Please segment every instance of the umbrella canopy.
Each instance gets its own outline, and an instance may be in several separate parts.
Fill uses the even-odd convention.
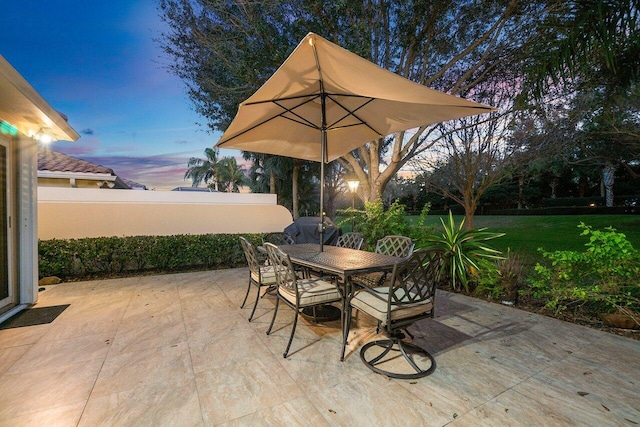
[[[321,136],[323,131],[322,104],[325,99],[326,154],[324,160],[329,162],[359,147],[365,143],[400,131],[472,115],[493,111],[491,107],[433,90],[404,78],[372,63],[310,32],[267,82],[239,106],[238,113],[217,144],[218,147],[265,153],[316,161],[322,161]]]
[[[493,108],[427,88],[382,68],[336,45],[313,33],[309,33],[267,82],[249,98],[240,104],[237,114],[216,146],[310,160],[321,162],[321,219],[323,219],[324,179],[324,164],[352,151],[367,142],[401,131],[444,121],[493,111]],[[323,232],[322,220],[318,228]]]

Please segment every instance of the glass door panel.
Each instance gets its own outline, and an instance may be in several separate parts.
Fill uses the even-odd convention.
[[[11,303],[10,269],[9,260],[9,255],[11,247],[9,228],[9,218],[10,212],[8,194],[9,183],[8,180],[8,148],[5,141],[0,139],[0,308]]]

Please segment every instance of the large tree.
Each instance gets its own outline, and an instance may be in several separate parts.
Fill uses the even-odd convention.
[[[236,111],[238,104],[256,90],[278,67],[307,32],[313,31],[329,39],[385,68],[421,84],[453,94],[474,97],[473,89],[500,68],[509,67],[516,69],[520,59],[520,50],[534,31],[546,2],[447,0],[422,1],[392,0],[383,2],[361,1],[326,2],[321,0],[272,0],[263,2],[195,0],[158,0],[163,16],[171,30],[162,36],[163,48],[176,60],[170,68],[186,82],[197,111],[208,119],[210,127],[215,130],[225,130]],[[391,178],[414,157],[429,150],[442,135],[431,126],[397,134],[392,137],[371,142],[340,159],[343,166],[357,175],[361,183],[360,191],[365,200],[378,199]]]
[[[532,121],[533,111],[518,110],[514,105],[514,87],[503,84],[504,78],[478,85],[479,95],[483,101],[500,106],[502,110],[487,116],[472,116],[438,126],[441,140],[436,151],[428,156],[417,158],[414,164],[416,168],[424,168],[428,178],[427,183],[431,188],[462,206],[465,211],[465,226],[469,229],[473,227],[473,217],[483,194],[491,187],[511,177],[521,165],[529,163],[540,151],[539,141],[534,138],[524,138],[521,131],[524,126]]]
[[[556,128],[566,128],[572,139],[564,141],[565,161],[571,164],[597,168],[601,171],[603,196],[605,196],[607,206],[613,206],[614,199],[613,191],[614,179],[616,170],[621,170],[636,179],[640,178],[634,168],[640,160],[640,87],[635,85],[629,88],[618,87],[614,88],[607,85],[596,85],[592,84],[573,95],[569,112],[564,119],[556,123]]]
[[[559,117],[548,130],[548,135],[566,134],[558,141],[565,146],[565,158],[567,162],[600,167],[608,206],[613,205],[613,180],[616,168],[624,170],[634,177],[639,178],[633,167],[640,161],[640,24],[637,0],[556,0],[550,2],[543,17],[544,29],[528,47],[530,58],[527,62],[524,97],[539,102],[545,102],[553,96],[564,98],[564,103],[558,106]]]

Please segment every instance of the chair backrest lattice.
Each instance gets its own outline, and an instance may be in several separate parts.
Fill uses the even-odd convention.
[[[279,285],[297,293],[297,278],[293,264],[291,261],[289,256],[283,252],[275,245],[266,241],[264,245],[271,264],[275,270],[276,280]]]
[[[361,234],[356,232],[349,232],[340,236],[337,241],[336,246],[359,250],[362,246],[364,240]]]
[[[273,232],[265,234],[263,238],[263,243],[271,243],[275,245],[290,245],[295,244],[295,239],[289,234],[285,232]]]
[[[421,249],[412,253],[406,261],[397,264],[394,268],[391,281],[391,290],[389,293],[389,304],[394,306],[411,305],[423,302],[433,302],[435,294],[436,286],[440,279],[444,263],[444,251],[440,249]]]
[[[242,248],[250,270],[254,273],[258,273],[260,270],[260,265],[257,258],[257,254],[256,247],[244,237],[239,237]]]
[[[377,241],[375,252],[382,254],[405,258],[411,255],[415,246],[412,240],[408,237],[396,235],[389,235],[391,236],[386,236]]]

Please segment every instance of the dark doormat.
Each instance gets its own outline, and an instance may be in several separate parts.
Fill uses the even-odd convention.
[[[70,304],[63,305],[34,308],[23,310],[0,324],[0,330],[14,328],[37,325],[50,323],[58,317]]]

